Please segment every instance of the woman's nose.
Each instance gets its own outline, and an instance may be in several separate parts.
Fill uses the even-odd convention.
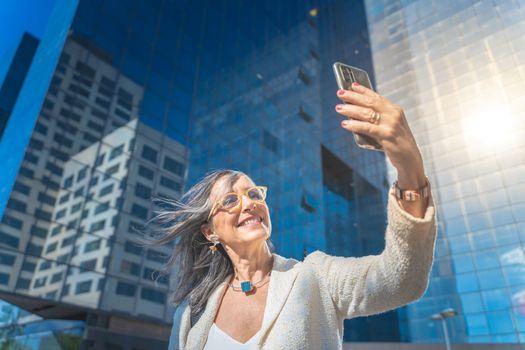
[[[256,203],[256,202],[252,200],[252,199],[245,195],[243,195],[242,198],[242,211],[244,211],[247,209],[252,209],[255,207]]]

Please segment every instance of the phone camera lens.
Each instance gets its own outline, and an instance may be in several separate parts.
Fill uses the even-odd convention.
[[[351,76],[349,70],[347,69],[343,69],[342,72],[343,72],[343,76],[346,81],[350,81],[351,80]]]

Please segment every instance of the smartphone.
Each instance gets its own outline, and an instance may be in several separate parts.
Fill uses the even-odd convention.
[[[356,82],[368,88],[373,89],[367,72],[361,69],[338,62],[332,64],[338,87],[345,90],[351,90],[351,83]],[[357,145],[362,148],[379,151],[384,151],[383,147],[373,138],[367,135],[356,133],[354,133],[354,139]]]

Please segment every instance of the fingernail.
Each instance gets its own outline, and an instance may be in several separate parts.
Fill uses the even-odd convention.
[[[343,126],[347,126],[348,125],[348,121],[342,121],[341,124]]]
[[[339,95],[344,95],[345,91],[343,89],[339,89],[337,93]]]
[[[336,110],[342,110],[343,109],[343,105],[339,104],[337,105],[336,106]]]

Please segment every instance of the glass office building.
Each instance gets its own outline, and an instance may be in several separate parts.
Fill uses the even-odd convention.
[[[296,9],[295,18],[287,15],[285,6],[279,5],[266,15],[262,5],[258,7],[227,6],[213,4],[213,12],[224,14],[224,18],[215,19],[226,27],[223,31],[209,31],[206,39],[217,46],[215,59],[224,62],[218,71],[207,67],[208,61],[201,61],[200,68],[214,73],[199,74],[192,112],[188,186],[212,169],[227,168],[243,170],[257,183],[269,186],[268,201],[272,222],[272,241],[278,254],[302,260],[306,254],[319,249],[333,255],[356,256],[380,253],[383,247],[386,222],[384,206],[388,187],[384,154],[358,149],[351,135],[340,127],[341,117],[335,113],[337,87],[331,65],[336,61],[347,62],[371,71],[371,58],[363,3],[356,2],[332,1],[313,6],[304,4]],[[345,341],[400,340],[397,311],[378,316],[347,321],[345,328]],[[232,47],[241,54],[224,61]],[[345,14],[353,13],[358,20],[346,22]],[[276,34],[267,35],[271,28]],[[254,20],[245,23],[246,17]]]
[[[77,1],[54,0],[31,4],[27,1],[1,3],[0,8],[3,17],[0,28],[4,34],[0,42],[0,157],[3,161],[4,168],[0,173],[0,216],[5,207],[31,133],[32,127],[35,123],[55,66],[77,5]]]
[[[370,31],[373,59],[379,91],[404,107],[409,121],[422,150],[428,175],[433,186],[439,220],[439,234],[434,267],[429,289],[422,300],[408,307],[406,319],[402,320],[403,339],[419,342],[435,341],[443,338],[440,324],[430,320],[430,315],[450,306],[459,312],[458,316],[448,320],[451,339],[455,342],[524,343],[525,339],[525,121],[523,113],[525,105],[525,42],[523,38],[525,7],[521,1],[411,1],[395,2],[379,0],[365,0]]]
[[[71,23],[76,2],[58,12],[71,18],[52,21],[63,34],[37,80],[29,77],[46,37],[34,36],[39,42],[33,59],[12,60],[17,50],[36,44],[28,35],[11,47],[10,56],[0,56],[2,78],[6,75],[1,89],[14,95],[1,101],[2,111],[25,107],[33,118],[15,126],[28,132],[25,139],[9,127],[14,119],[8,117],[2,141],[11,138],[18,146],[4,149],[14,161],[10,181],[2,181],[5,208],[0,225],[0,295],[11,304],[2,305],[3,319],[18,324],[16,340],[36,348],[34,340],[62,346],[64,338],[88,348],[150,349],[166,347],[173,309],[168,305],[169,278],[155,278],[170,247],[143,248],[135,244],[145,222],[154,214],[153,197],[176,198],[212,168],[233,168],[242,170],[267,187],[273,226],[272,240],[278,254],[302,260],[306,254],[318,249],[334,255],[357,256],[380,253],[385,241],[387,189],[394,179],[383,153],[357,148],[351,135],[340,127],[341,117],[334,110],[337,89],[331,66],[336,60],[366,69],[379,90],[404,108],[424,154],[440,215],[440,234],[430,289],[419,303],[377,316],[345,321],[346,341],[439,341],[442,335],[438,324],[431,323],[429,315],[449,305],[462,314],[453,320],[453,341],[483,342],[518,341],[523,338],[524,243],[523,214],[523,145],[517,137],[500,152],[481,147],[494,140],[511,141],[512,131],[519,135],[524,46],[519,35],[524,9],[517,4],[498,6],[463,3],[426,7],[422,1],[395,3],[376,1],[273,1],[81,0]],[[493,108],[510,131],[492,133],[481,141],[475,139],[483,131],[466,127],[482,123],[462,123],[460,116],[484,115]],[[40,103],[30,104],[25,84],[16,92],[30,61],[25,80],[39,85]],[[486,95],[487,84],[498,87],[496,94]],[[483,31],[471,30],[480,22]]]

